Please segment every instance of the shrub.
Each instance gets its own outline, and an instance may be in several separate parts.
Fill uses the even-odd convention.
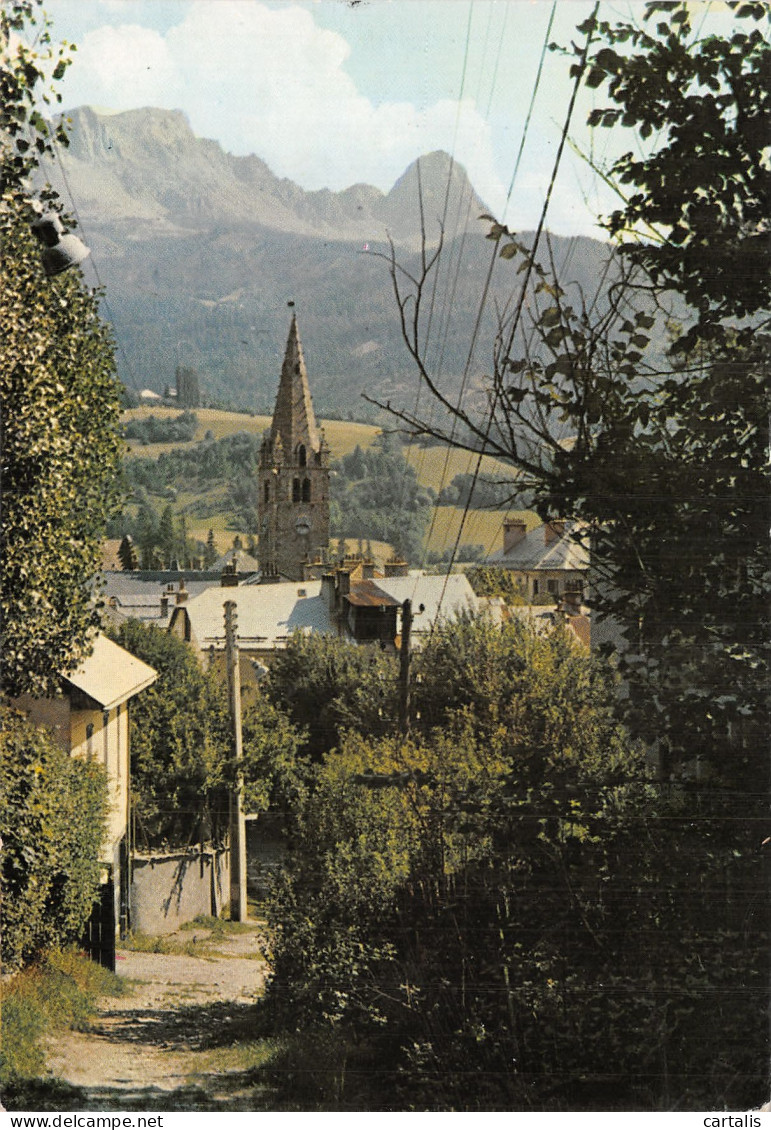
[[[142,419],[131,420],[124,425],[123,433],[125,438],[129,440],[137,440],[143,444],[179,442],[189,442],[193,440],[198,426],[197,416],[192,412],[185,412],[174,418],[170,419],[163,417],[149,416]]]
[[[0,834],[3,840],[2,873],[4,900],[1,960],[5,969],[17,967],[49,947],[58,947],[77,939],[90,913],[99,882],[99,852],[103,837],[108,802],[104,770],[98,765],[73,759],[63,751],[45,729],[36,728],[18,712],[4,707],[0,711]]]
[[[96,999],[100,995],[118,995],[123,990],[120,978],[73,951],[50,951],[40,963],[19,973],[3,986],[0,998],[3,1038],[0,1050],[0,1084],[4,1087],[35,1078],[45,1071],[45,1057],[41,1043],[43,1036],[65,1029],[82,1027],[93,1013]]]

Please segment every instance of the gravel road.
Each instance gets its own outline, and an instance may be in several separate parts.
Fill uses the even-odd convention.
[[[86,1031],[70,1033],[49,1047],[48,1062],[54,1076],[82,1090],[82,1102],[70,1109],[146,1111],[179,1110],[257,1110],[248,1071],[239,1068],[239,1049],[248,1046],[256,1002],[263,989],[267,968],[259,955],[260,929],[256,923],[251,931],[215,939],[209,956],[172,955],[118,950],[117,972],[129,981],[129,995],[101,999],[99,1012]],[[199,942],[206,937],[206,929],[175,935],[181,943],[196,936]]]

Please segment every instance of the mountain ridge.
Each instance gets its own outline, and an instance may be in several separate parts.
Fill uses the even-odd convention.
[[[463,208],[476,216],[486,207],[474,191],[463,168],[440,150],[412,162],[388,193],[361,182],[338,192],[326,188],[307,192],[292,181],[275,175],[258,155],[237,156],[227,152],[216,140],[196,137],[183,111],[147,108],[102,115],[90,107],[80,107],[65,114],[71,142],[66,152],[67,178],[78,199],[78,211],[87,222],[99,222],[107,204],[113,219],[155,224],[170,231],[196,230],[199,225],[239,223],[247,219],[273,230],[336,240],[384,239],[386,231],[397,244],[417,248],[420,238],[419,214],[416,207],[419,166],[426,165],[426,184],[449,183],[448,209]],[[53,184],[66,197],[64,182],[55,165],[49,170]]]
[[[46,171],[67,208],[72,200],[107,294],[103,313],[112,321],[118,344],[118,373],[129,388],[161,390],[173,382],[177,364],[197,368],[206,399],[259,412],[271,412],[289,323],[286,302],[295,301],[315,405],[321,414],[372,420],[374,411],[362,400],[362,392],[396,403],[414,400],[418,375],[403,341],[387,260],[392,239],[398,262],[413,274],[420,269],[421,198],[428,240],[439,239],[442,214],[460,222],[446,233],[443,254],[437,267],[431,349],[451,396],[460,387],[465,371],[469,388],[483,384],[497,327],[494,309],[503,309],[520,282],[510,264],[499,265],[477,337],[485,344],[471,363],[467,357],[483,283],[496,248],[485,238],[490,227],[478,218],[486,210],[461,165],[439,150],[411,163],[388,192],[359,182],[337,193],[327,189],[308,192],[288,179],[275,176],[261,157],[229,155],[215,140],[196,138],[183,112],[147,108],[108,115],[84,106],[68,114],[71,144]],[[556,263],[569,264],[570,276],[588,293],[601,275],[608,245],[589,239],[552,237]]]

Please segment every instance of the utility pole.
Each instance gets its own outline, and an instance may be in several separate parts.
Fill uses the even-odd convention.
[[[406,599],[402,605],[400,656],[399,697],[399,714],[400,730],[403,736],[407,735],[409,731],[410,693],[410,639],[413,616],[412,611],[412,603],[410,599]]]
[[[230,912],[232,921],[245,922],[247,917],[246,892],[246,862],[245,821],[242,807],[243,775],[240,765],[243,757],[242,738],[240,672],[237,636],[237,606],[235,601],[229,600],[224,604],[226,656],[230,714],[234,756],[236,763],[236,777],[230,793],[229,816],[230,860]]]

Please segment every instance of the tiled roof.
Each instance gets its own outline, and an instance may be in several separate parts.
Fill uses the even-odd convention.
[[[224,603],[230,599],[237,605],[237,633],[241,648],[252,651],[268,651],[281,646],[295,630],[333,634],[337,632],[325,599],[321,595],[321,581],[290,582],[208,589],[186,605],[193,632],[201,648],[205,650],[213,646],[217,649],[224,648]]]
[[[102,613],[103,620],[118,624],[131,618],[163,628],[168,626],[172,612],[176,604],[176,594],[179,590],[181,573],[153,573],[119,572],[103,573],[104,585],[101,595],[105,603]],[[210,588],[219,588],[221,584],[221,573],[197,574],[198,580],[184,578],[189,600]],[[166,610],[161,607],[164,595],[167,599]]]
[[[358,606],[378,607],[383,606],[397,606],[399,602],[384,591],[382,585],[370,579],[365,579],[354,583],[351,587],[351,591],[345,597],[348,603]]]
[[[216,560],[212,565],[210,571],[220,571],[235,561],[236,567],[238,573],[253,573],[259,571],[260,567],[259,561],[252,555],[242,548],[231,547],[226,553]]]
[[[142,571],[104,571],[101,576],[104,583],[102,591],[105,597],[116,596],[152,596],[157,593],[159,597],[171,584],[174,591],[178,590],[181,580],[184,579],[186,588],[192,597],[205,589],[221,585],[221,572],[209,571],[204,572]]]
[[[411,573],[407,576],[378,579],[377,587],[400,604],[407,599],[411,599],[414,618],[412,632],[419,633],[429,631],[437,619],[449,618],[463,610],[480,611],[481,606],[465,574],[451,574],[447,576]],[[419,611],[420,605],[424,605],[423,612]]]
[[[570,523],[566,527],[566,533],[547,544],[546,535],[547,528],[545,524],[525,534],[523,538],[506,553],[501,549],[487,556],[487,563],[517,570],[551,570],[584,571],[589,567],[589,553],[585,544],[580,544],[571,537],[570,531],[573,527]]]

